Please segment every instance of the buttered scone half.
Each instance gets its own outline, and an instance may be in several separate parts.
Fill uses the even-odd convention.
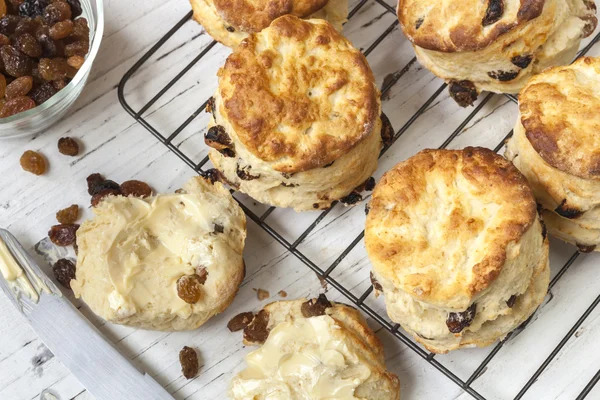
[[[369,400],[398,400],[400,394],[399,379],[386,370],[382,344],[358,311],[348,306],[328,301],[322,294],[318,299],[302,299],[290,301],[280,301],[269,304],[255,316],[253,321],[244,329],[244,343],[262,346],[245,357],[247,368],[240,372],[232,381],[229,395],[233,400],[260,399],[313,400],[337,399],[342,400],[358,399]]]
[[[220,43],[233,48],[237,47],[241,42],[251,34],[259,32],[267,27],[277,18],[284,15],[290,15],[307,19],[314,18],[328,20],[337,31],[342,31],[342,25],[347,21],[348,11],[348,0],[290,0],[286,1],[268,0],[190,0],[192,6],[194,19],[203,26],[209,35]]]
[[[534,77],[519,94],[519,114],[514,133],[507,146],[506,155],[528,179],[543,210],[543,217],[551,234],[578,246],[581,251],[588,252],[595,250],[600,242],[600,59],[587,57],[577,60],[572,66],[552,68]]]
[[[290,207],[299,211],[329,208],[332,202],[348,196],[365,183],[376,169],[379,154],[382,147],[382,127],[380,95],[370,68],[364,56],[328,23],[322,20],[304,20],[291,16],[283,16],[274,21],[269,28],[251,36],[235,49],[219,72],[218,88],[207,109],[213,114],[204,140],[210,148],[209,157],[229,185],[263,203],[281,207]]]
[[[115,196],[105,197],[93,210],[96,217],[83,223],[77,233],[78,257],[75,280],[70,281],[76,297],[81,297],[95,313],[110,322],[154,330],[175,331],[195,329],[223,310],[232,302],[245,275],[242,255],[246,234],[246,222],[244,214],[227,189],[220,183],[197,177],[186,183],[183,189],[174,194],[164,194],[146,198]]]
[[[472,105],[480,91],[489,91],[499,93],[518,93],[530,77],[551,66],[568,64],[574,59],[582,38],[589,36],[595,30],[597,23],[595,2],[591,0],[465,0],[458,2],[451,0],[399,0],[398,16],[405,34],[413,44],[420,63],[449,84],[450,95],[462,106]]]
[[[485,148],[467,148],[463,150],[425,150],[397,165],[385,174],[375,189],[369,206],[365,234],[366,248],[373,267],[372,274],[374,287],[384,294],[388,315],[429,350],[436,353],[443,353],[464,347],[486,346],[505,336],[529,318],[542,302],[547,292],[549,283],[548,242],[545,229],[538,215],[532,191],[523,175],[506,159]]]

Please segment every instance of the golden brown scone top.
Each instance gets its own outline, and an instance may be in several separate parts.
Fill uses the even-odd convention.
[[[229,57],[219,72],[219,92],[223,100],[220,112],[233,127],[237,136],[247,149],[260,159],[271,163],[271,167],[280,172],[292,173],[324,166],[345,154],[370,134],[380,115],[380,100],[372,72],[364,56],[327,22],[322,20],[304,20],[288,15],[277,19],[265,30],[246,39]]]
[[[531,79],[519,95],[521,118],[528,139],[538,154],[550,165],[564,172],[586,179],[600,179],[600,58],[583,57],[570,66],[551,68]]]
[[[463,150],[425,150],[397,165],[385,174],[374,190],[366,223],[365,243],[376,274],[417,299],[443,307],[465,309],[477,294],[488,287],[498,276],[505,262],[509,243],[518,241],[534,222],[537,214],[535,200],[524,176],[507,160],[488,149],[470,147]]]
[[[412,42],[422,48],[446,52],[467,51],[475,51],[486,47],[500,36],[540,16],[546,7],[550,8],[555,7],[556,2],[565,0],[413,0],[399,0],[398,11],[398,17],[405,33]],[[545,25],[552,26],[553,21],[546,18],[538,22],[538,29],[542,30]],[[553,17],[553,12],[547,14]]]
[[[316,12],[325,6],[329,0],[213,0],[215,7],[222,18],[238,30],[249,33],[259,32],[270,25],[272,21],[281,16],[289,14],[300,17],[306,17]]]

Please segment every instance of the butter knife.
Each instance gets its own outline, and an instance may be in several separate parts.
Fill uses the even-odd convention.
[[[34,330],[45,344],[97,400],[173,400],[172,396],[148,374],[138,370],[99,332],[93,324],[79,312],[40,268],[15,237],[6,230],[0,229],[0,287],[16,307],[28,320]]]

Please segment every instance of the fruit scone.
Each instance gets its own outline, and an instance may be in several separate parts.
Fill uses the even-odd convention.
[[[242,255],[246,233],[246,222],[244,213],[222,184],[202,177],[192,179],[177,193],[144,198],[119,196],[105,196],[93,209],[95,217],[83,223],[77,232],[78,256],[75,279],[70,282],[76,297],[81,297],[96,314],[111,322],[149,329],[172,331],[195,329],[216,314],[222,312],[233,300],[244,277],[245,271]]]
[[[207,110],[213,114],[204,140],[210,148],[209,157],[224,179],[231,186],[261,202],[280,207],[291,207],[298,211],[324,209],[339,199],[346,204],[359,197],[352,194],[362,188],[376,169],[380,151],[390,131],[389,122],[381,113],[380,94],[365,56],[324,20],[304,20],[288,15],[279,18],[261,32],[252,35],[230,55],[220,71],[218,88]]]
[[[386,370],[382,344],[357,310],[345,305],[330,301],[322,294],[318,299],[304,299],[274,302],[264,307],[244,330],[244,343],[261,347],[246,356],[247,367],[232,380],[229,396],[235,400],[249,399],[316,400],[336,399],[343,400],[357,399],[370,400],[398,400],[400,395],[399,379]]]
[[[472,105],[479,93],[484,90],[499,93],[517,93],[531,76],[550,66],[567,65],[574,59],[582,38],[589,36],[595,30],[597,23],[595,2],[591,0],[464,0],[458,2],[452,0],[399,0],[398,15],[403,31],[413,44],[419,62],[436,75],[449,83],[450,94],[462,106]]]
[[[575,245],[583,252],[597,251],[600,241],[600,58],[584,57],[570,66],[549,69],[531,79],[519,95],[519,113],[513,136],[508,143],[506,155],[527,178],[541,207],[550,234]]]
[[[443,353],[463,347],[486,346],[504,337],[530,317],[544,299],[549,283],[548,242],[545,228],[539,217],[532,191],[523,175],[506,159],[485,148],[467,148],[463,150],[425,150],[397,165],[385,174],[375,188],[368,210],[365,234],[366,249],[373,266],[372,275],[374,287],[384,294],[388,315],[432,352]]]

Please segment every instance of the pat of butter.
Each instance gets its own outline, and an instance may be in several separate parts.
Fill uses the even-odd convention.
[[[34,288],[21,267],[20,267],[7,247],[4,241],[0,237],[0,272],[11,288],[16,291],[23,293],[33,301],[37,303],[39,299],[38,291]]]

